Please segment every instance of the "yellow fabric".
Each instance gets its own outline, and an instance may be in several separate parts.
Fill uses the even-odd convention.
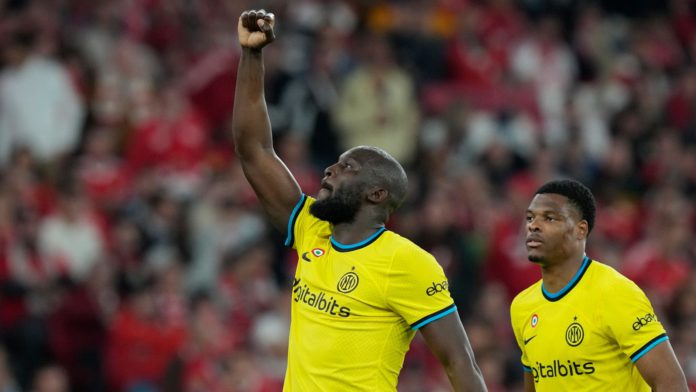
[[[296,249],[299,255],[292,295],[290,341],[284,391],[395,391],[399,373],[408,347],[418,328],[445,315],[457,311],[447,288],[447,280],[441,267],[431,255],[408,240],[388,230],[359,243],[348,246],[331,243],[331,226],[311,215],[308,210],[314,200],[304,195],[289,224],[292,229],[286,243]]]
[[[638,286],[609,266],[587,259],[572,281],[561,292],[544,295],[540,281],[518,294],[511,304],[511,319],[515,336],[522,353],[522,362],[524,370],[532,373],[537,391],[651,391],[633,363],[656,345],[668,340],[664,328],[658,320],[648,299]]]

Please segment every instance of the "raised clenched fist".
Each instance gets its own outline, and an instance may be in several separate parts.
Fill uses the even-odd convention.
[[[275,18],[273,13],[269,13],[264,10],[249,10],[242,13],[238,22],[238,31],[239,41],[242,47],[253,49],[261,49],[275,39],[274,28]]]

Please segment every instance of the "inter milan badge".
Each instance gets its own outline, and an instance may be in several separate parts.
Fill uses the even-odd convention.
[[[575,347],[579,345],[583,342],[584,336],[584,330],[581,324],[577,322],[577,317],[574,317],[574,321],[568,327],[565,334],[566,343],[571,347]]]
[[[337,290],[342,293],[349,293],[353,291],[357,286],[359,282],[359,276],[354,272],[355,268],[354,266],[351,271],[344,274],[340,279],[337,285]]]
[[[535,328],[537,326],[539,319],[538,315],[537,314],[533,314],[532,318],[531,316],[530,324],[532,328]]]

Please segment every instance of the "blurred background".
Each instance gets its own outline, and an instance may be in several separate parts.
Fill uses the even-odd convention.
[[[537,268],[525,259],[522,230],[525,210],[536,188],[546,180],[567,176],[581,180],[593,190],[598,200],[598,221],[588,243],[588,255],[613,266],[639,284],[650,297],[693,388],[696,379],[696,1],[469,0],[407,1],[329,0],[0,0],[0,371],[0,391],[280,392],[285,368],[291,281],[296,257],[268,224],[236,161],[229,131],[239,49],[236,37],[237,18],[243,9],[262,7],[277,14],[278,41],[265,50],[267,98],[278,151],[307,194],[315,194],[323,170],[346,148],[367,143],[385,148],[408,168],[411,189],[409,199],[388,225],[434,254],[450,276],[451,290],[491,392],[520,390],[522,370],[507,311],[512,296],[541,277]],[[398,384],[401,392],[450,390],[444,374],[420,338],[414,340]]]

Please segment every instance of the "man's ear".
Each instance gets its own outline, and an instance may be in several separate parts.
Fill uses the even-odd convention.
[[[386,189],[377,187],[372,187],[369,191],[367,196],[368,200],[374,204],[379,204],[385,201],[388,197],[389,193]]]
[[[585,239],[588,237],[589,233],[589,225],[587,221],[586,220],[582,220],[577,223],[576,227],[576,231],[578,238],[577,237],[578,240]]]

